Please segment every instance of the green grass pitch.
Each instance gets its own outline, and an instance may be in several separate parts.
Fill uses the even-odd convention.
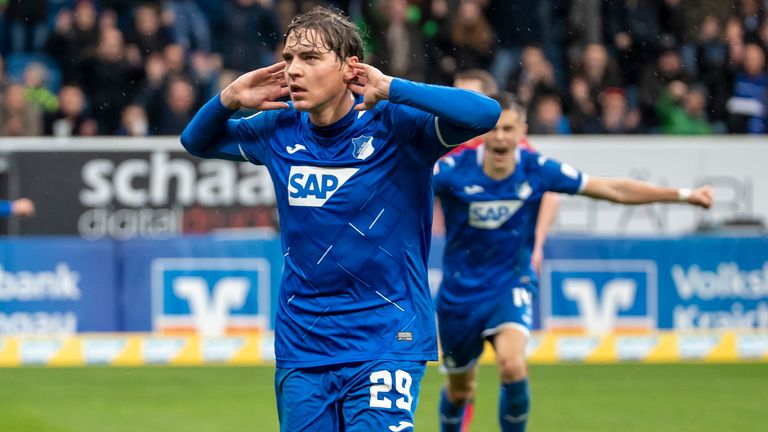
[[[136,368],[36,368],[0,369],[0,432],[132,432],[277,431],[277,424],[272,383],[273,367],[208,367],[202,368],[158,367]],[[532,366],[533,411],[528,430],[535,432],[560,431],[578,432],[613,431],[627,432],[638,431],[768,431],[768,364],[710,365],[689,364],[685,365],[578,365]],[[494,367],[486,366],[481,369],[473,432],[496,431],[497,380]],[[423,382],[416,422],[417,431],[436,431],[437,397],[443,378],[432,365]]]

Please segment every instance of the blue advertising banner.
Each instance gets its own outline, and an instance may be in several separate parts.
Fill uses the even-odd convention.
[[[75,238],[36,238],[32,239],[8,239],[0,242],[0,334],[73,334],[79,332],[112,332],[118,330],[118,314],[115,294],[116,278],[115,248],[112,241],[87,241]]]
[[[676,238],[612,238],[556,237],[547,242],[541,278],[541,312],[544,329],[571,329],[600,333],[612,330],[672,329],[681,331],[703,329],[768,329],[768,237],[687,236]]]
[[[121,254],[124,268],[120,294],[124,308],[124,329],[128,331],[157,331],[163,333],[195,333],[212,336],[273,328],[273,320],[283,263],[279,240],[275,238],[255,239],[242,236],[235,237],[210,235],[180,237],[167,240],[132,239],[121,243]]]
[[[69,334],[78,332],[151,331],[168,334],[196,333],[207,337],[273,328],[283,262],[279,238],[270,236],[254,238],[241,234],[178,237],[166,240],[87,241],[69,237],[12,239],[0,240],[0,334]],[[624,331],[722,329],[768,329],[768,237],[693,236],[654,238],[606,238],[557,236],[547,241],[539,296],[535,301],[534,328],[597,333]],[[436,293],[442,277],[441,256],[445,240],[435,237],[429,261],[430,288]]]

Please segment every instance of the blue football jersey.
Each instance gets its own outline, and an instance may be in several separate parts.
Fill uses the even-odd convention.
[[[427,280],[427,257],[429,252],[433,197],[431,171],[436,160],[448,150],[436,133],[434,115],[403,105],[383,102],[366,112],[352,112],[330,127],[319,127],[310,122],[308,114],[289,109],[264,112],[243,120],[237,124],[241,154],[253,163],[263,163],[270,172],[275,188],[285,263],[276,321],[275,346],[278,367],[304,367],[378,359],[435,360],[437,356],[434,316]]]
[[[535,153],[516,150],[517,165],[513,174],[502,180],[491,179],[482,171],[483,145],[441,159],[435,167],[433,178],[435,191],[440,197],[445,219],[447,237],[443,263],[443,280],[438,294],[440,307],[465,307],[469,303],[491,301],[500,291],[521,283],[520,278],[535,276],[529,266],[539,208],[543,194],[548,191],[574,194],[583,191],[589,176],[568,165]]]

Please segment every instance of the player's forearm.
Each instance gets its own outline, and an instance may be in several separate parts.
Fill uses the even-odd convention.
[[[671,188],[661,187],[637,180],[626,178],[618,178],[614,179],[609,179],[611,188],[613,192],[612,194],[611,201],[626,204],[645,204],[659,202],[675,202],[679,200],[679,190]]]
[[[549,232],[556,219],[560,204],[560,197],[556,193],[548,192],[543,196],[537,220],[535,235],[535,243],[534,247],[542,249]]]
[[[454,127],[441,127],[444,139],[449,142],[458,143],[490,131],[495,125],[500,115],[501,111],[499,104],[495,101],[485,96],[470,91],[449,87],[417,83],[397,78],[392,80],[389,90],[389,101],[411,106],[432,114],[438,117],[442,125]]]
[[[236,111],[227,108],[222,103],[219,95],[216,95],[199,110],[181,134],[181,142],[184,147],[190,154],[201,157],[210,157],[211,150],[216,147],[217,143],[222,137],[226,129],[227,122],[231,116]]]

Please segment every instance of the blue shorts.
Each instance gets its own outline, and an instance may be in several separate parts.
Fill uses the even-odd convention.
[[[442,350],[443,370],[450,374],[456,374],[466,372],[474,367],[483,350],[485,340],[491,338],[505,328],[513,328],[528,336],[532,325],[532,290],[526,286],[518,286],[498,296],[494,302],[484,302],[480,304],[468,304],[462,305],[461,309],[441,307],[440,303],[436,304],[439,335]]]
[[[345,364],[314,368],[277,368],[275,378],[275,384],[280,430],[284,432],[314,431],[321,432],[358,432],[379,431],[412,432],[420,385],[426,366],[426,361],[404,361],[378,360],[368,362]]]

